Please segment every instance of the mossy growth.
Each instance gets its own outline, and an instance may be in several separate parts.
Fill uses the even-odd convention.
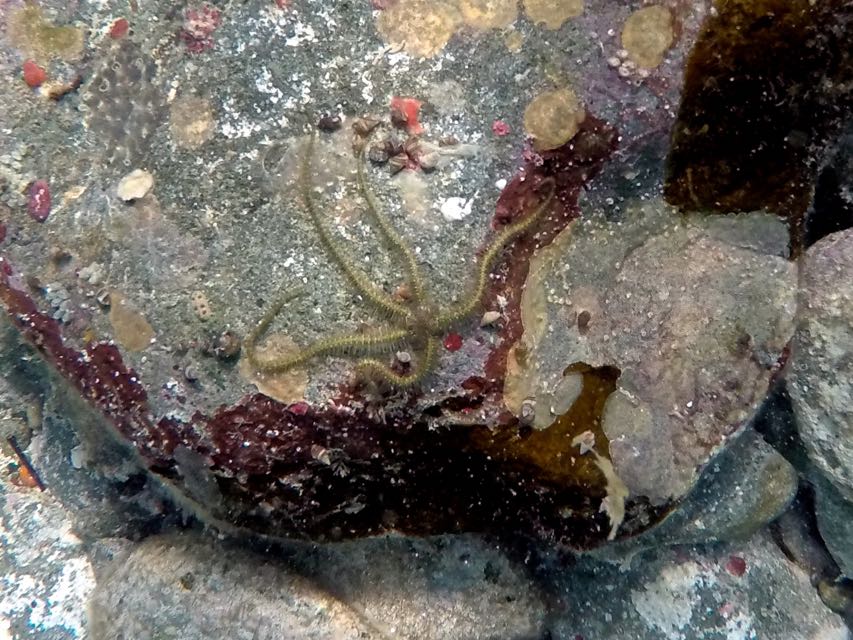
[[[12,12],[9,18],[7,34],[14,46],[22,50],[26,56],[44,65],[55,58],[68,62],[76,61],[81,57],[84,46],[84,34],[82,30],[69,25],[63,26],[54,25],[46,19],[41,8],[35,5],[28,4]]]

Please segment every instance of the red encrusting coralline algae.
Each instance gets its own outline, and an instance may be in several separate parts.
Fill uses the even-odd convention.
[[[47,79],[47,74],[44,68],[38,65],[35,61],[28,59],[22,64],[22,75],[25,82],[30,88],[36,88],[42,85]]]
[[[27,210],[30,216],[38,222],[45,222],[49,215],[51,210],[51,196],[48,182],[40,178],[29,185],[27,192]]]
[[[130,27],[129,21],[124,18],[118,18],[112,24],[108,33],[109,37],[113,39],[120,39],[124,37],[128,34]]]
[[[457,333],[449,333],[444,339],[443,343],[446,350],[453,352],[458,351],[462,347],[463,343],[463,339],[461,335]]]
[[[396,96],[391,99],[390,105],[392,122],[405,128],[410,135],[420,135],[425,130],[419,120],[419,115],[422,104],[422,102],[416,99],[408,97],[400,97]]]
[[[492,131],[496,136],[501,137],[507,136],[511,131],[510,127],[505,121],[498,119],[493,122],[492,127]]]
[[[212,48],[215,44],[211,34],[221,25],[221,11],[208,5],[204,5],[199,8],[186,8],[184,15],[184,21],[180,33],[181,39],[191,53],[201,53]]]

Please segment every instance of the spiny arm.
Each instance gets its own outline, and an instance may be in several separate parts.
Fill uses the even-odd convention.
[[[361,334],[340,334],[320,339],[295,353],[276,358],[262,359],[257,358],[257,341],[267,330],[272,320],[286,303],[296,297],[296,293],[289,296],[272,306],[251,332],[244,338],[244,351],[250,363],[255,370],[266,373],[280,373],[302,365],[314,358],[328,356],[366,355],[389,352],[403,344],[409,334],[403,329],[382,330]]]
[[[399,318],[407,318],[411,315],[409,309],[393,300],[390,295],[372,283],[369,277],[354,264],[339,241],[335,239],[326,224],[316,206],[311,191],[311,181],[309,177],[315,137],[312,135],[307,144],[300,172],[300,184],[305,205],[315,229],[320,238],[322,244],[331,259],[356,290],[364,297],[367,302],[390,317]]]
[[[366,378],[383,381],[394,387],[401,388],[410,387],[420,382],[434,367],[437,359],[439,343],[437,338],[430,336],[427,340],[423,353],[419,354],[415,367],[410,373],[404,374],[395,373],[387,364],[375,359],[363,359],[356,364],[356,370],[359,375]]]
[[[382,212],[374,195],[368,188],[365,169],[365,144],[357,154],[357,176],[359,189],[368,206],[368,212],[396,258],[402,262],[406,273],[407,283],[411,290],[412,301],[415,305],[424,300],[424,280],[412,249],[407,241],[401,236]]]
[[[504,227],[490,243],[478,262],[476,278],[472,292],[466,296],[463,302],[442,312],[436,320],[435,327],[437,331],[443,330],[467,318],[481,305],[488,287],[489,279],[492,270],[503,249],[513,240],[525,232],[541,219],[553,200],[556,187],[553,178],[547,178],[540,183],[540,187],[547,185],[543,200],[532,213],[511,224]]]

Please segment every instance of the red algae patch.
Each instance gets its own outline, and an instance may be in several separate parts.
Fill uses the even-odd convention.
[[[34,60],[28,59],[22,64],[22,73],[25,83],[32,88],[36,88],[42,85],[47,79],[47,74],[44,68],[38,65]]]
[[[27,210],[31,218],[39,222],[45,222],[51,211],[51,196],[49,186],[46,180],[41,179],[33,182],[29,187],[27,193]]]

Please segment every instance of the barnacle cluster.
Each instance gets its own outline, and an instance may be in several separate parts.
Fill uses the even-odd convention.
[[[443,307],[431,295],[422,270],[409,243],[393,226],[367,184],[365,165],[366,140],[357,146],[357,185],[370,221],[375,227],[394,260],[402,266],[405,286],[409,293],[406,301],[399,301],[372,281],[357,265],[341,241],[335,237],[316,199],[310,177],[315,137],[311,137],[306,146],[299,175],[300,190],[306,212],[325,252],[349,284],[389,326],[363,333],[343,333],[319,339],[293,354],[273,359],[258,358],[256,343],[285,305],[300,295],[301,290],[293,290],[272,306],[244,340],[245,354],[254,368],[265,373],[279,373],[302,365],[313,359],[328,356],[358,357],[356,370],[360,377],[398,387],[408,387],[418,383],[435,367],[441,337],[453,327],[463,322],[480,309],[488,287],[491,272],[505,247],[541,219],[554,197],[555,183],[549,177],[540,184],[540,203],[533,211],[503,227],[491,240],[479,258],[467,293],[458,304]],[[405,346],[416,355],[415,360],[405,369],[395,369],[378,358]]]

